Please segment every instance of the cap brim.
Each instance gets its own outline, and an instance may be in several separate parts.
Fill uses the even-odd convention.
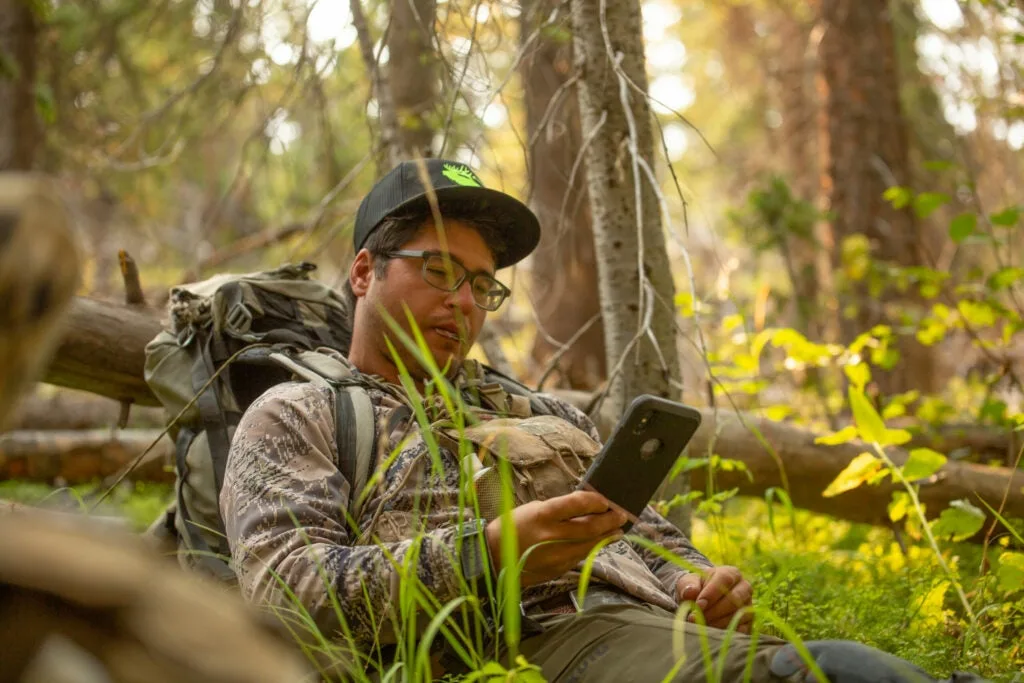
[[[484,187],[451,186],[435,188],[438,205],[442,215],[447,208],[459,218],[471,221],[476,215],[494,222],[504,243],[495,263],[498,270],[515,264],[527,257],[536,247],[540,239],[540,224],[534,213],[523,203],[511,196],[499,191]],[[426,192],[407,200],[390,212],[391,215],[406,209],[424,209],[429,212],[430,203]]]

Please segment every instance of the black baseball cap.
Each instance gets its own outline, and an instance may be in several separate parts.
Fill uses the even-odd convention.
[[[358,252],[371,234],[385,218],[400,213],[422,210],[428,217],[431,211],[428,196],[428,187],[433,188],[441,215],[453,216],[471,223],[474,217],[484,218],[496,224],[502,236],[503,243],[497,253],[497,268],[504,268],[519,262],[533,251],[540,239],[540,224],[535,214],[522,202],[500,191],[484,187],[477,175],[465,164],[454,161],[432,158],[402,162],[378,181],[362,201],[357,214],[353,234],[354,250]],[[428,184],[424,186],[424,175]]]

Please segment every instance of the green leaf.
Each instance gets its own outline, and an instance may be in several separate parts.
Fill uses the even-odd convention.
[[[832,434],[821,436],[815,439],[815,444],[830,445],[838,445],[852,441],[857,438],[858,434],[857,428],[851,425],[845,427],[839,431]]]
[[[850,387],[848,391],[851,409],[861,438],[868,442],[877,442],[885,446],[887,430],[883,421],[875,409],[868,400],[863,391]]]
[[[965,499],[952,501],[949,508],[943,510],[938,520],[932,523],[932,531],[937,537],[950,538],[954,541],[964,540],[976,534],[983,526],[985,519],[984,513]]]
[[[987,286],[995,291],[999,291],[1011,287],[1024,279],[1024,268],[1020,267],[1005,267],[998,270],[990,276],[987,282]]]
[[[885,190],[883,194],[883,198],[891,203],[896,210],[904,208],[910,203],[912,196],[911,191],[905,187],[893,186]]]
[[[908,459],[902,469],[903,476],[909,481],[927,478],[939,470],[948,461],[945,456],[929,448],[918,448],[912,450]]]
[[[870,453],[864,452],[855,457],[829,485],[822,494],[823,497],[832,497],[856,488],[863,484],[880,470],[883,466],[882,461]]]
[[[949,235],[952,240],[957,243],[961,242],[975,232],[977,224],[977,216],[973,213],[967,212],[957,216],[951,221],[949,229]]]
[[[937,209],[950,201],[950,196],[944,193],[930,192],[924,192],[917,195],[914,199],[914,211],[919,218],[926,218],[932,214]]]
[[[909,494],[904,491],[895,491],[892,496],[892,499],[888,506],[888,514],[891,521],[898,522],[906,516],[910,509],[911,501]]]
[[[862,362],[855,364],[846,364],[844,367],[844,372],[854,387],[862,391],[871,377],[871,371],[867,364]]]
[[[1020,215],[1020,207],[1009,207],[1000,212],[990,215],[990,221],[995,225],[1006,227],[1012,227],[1018,222]]]
[[[1024,553],[1014,552],[1004,552],[999,559],[999,565],[998,574],[1000,588],[1007,593],[1014,592],[1024,588]]]
[[[41,119],[47,124],[53,124],[57,118],[56,104],[53,92],[49,84],[36,84],[35,91],[35,101],[36,109]]]

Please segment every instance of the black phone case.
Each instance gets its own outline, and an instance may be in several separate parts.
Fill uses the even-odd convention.
[[[701,423],[701,414],[690,407],[652,395],[641,395],[633,401],[585,475],[581,487],[587,484],[635,517],[639,516],[665,478]],[[626,531],[633,525],[627,522]]]

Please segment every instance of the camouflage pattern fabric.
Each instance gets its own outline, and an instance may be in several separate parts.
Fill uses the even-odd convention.
[[[457,454],[442,445],[437,463],[410,421],[390,419],[406,402],[400,388],[378,384],[368,389],[377,419],[379,483],[369,491],[359,524],[361,539],[344,523],[351,487],[338,469],[332,392],[307,383],[286,383],[270,390],[252,404],[238,427],[229,456],[221,498],[221,510],[241,591],[250,599],[294,610],[290,591],[327,635],[343,628],[357,645],[394,642],[394,634],[386,615],[395,615],[401,574],[397,567],[415,557],[417,578],[443,604],[462,594],[457,558],[457,524],[474,516],[460,506],[460,469]],[[615,586],[646,603],[675,610],[674,586],[686,570],[625,540],[604,547],[593,564],[593,582]],[[658,543],[695,567],[712,566],[681,532],[648,507],[634,532]],[[600,439],[594,426],[582,412],[552,396],[539,395],[549,412],[596,443]],[[525,608],[577,586],[579,574],[573,571],[556,580],[524,590],[523,601]],[[422,531],[422,542],[412,540]],[[462,374],[455,386],[464,386]]]

